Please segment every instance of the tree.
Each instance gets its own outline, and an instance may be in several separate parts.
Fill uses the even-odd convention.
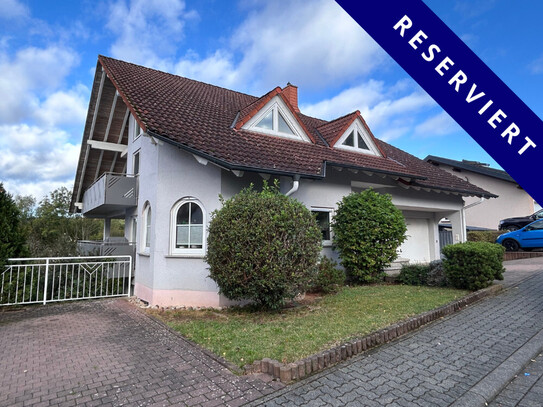
[[[371,189],[358,193],[353,193],[343,198],[339,205],[332,224],[334,235],[334,243],[340,254],[341,262],[351,280],[360,283],[374,282],[382,278],[384,268],[397,257],[397,249],[406,238],[406,227],[404,218],[401,212],[392,204],[390,195],[377,193]]]
[[[264,308],[277,309],[283,305],[285,298],[292,298],[301,291],[305,291],[313,274],[321,248],[321,234],[315,219],[307,208],[299,202],[280,194],[277,185],[270,187],[265,183],[262,192],[253,191],[252,186],[227,201],[221,200],[224,206],[219,210],[213,212],[209,228],[206,260],[210,267],[210,277],[217,282],[221,293],[233,300],[249,299]]]
[[[21,213],[17,207],[11,195],[6,191],[0,182],[0,266],[5,265],[5,260],[9,258],[26,257],[28,254],[28,249],[26,246],[26,236],[21,226]]]
[[[71,196],[71,192],[64,186],[53,191],[40,202],[35,212],[35,216],[31,221],[30,233],[28,242],[33,256],[40,257],[54,257],[73,256],[77,254],[77,240],[87,240],[100,239],[102,234],[103,224],[102,220],[84,218],[78,214],[74,214],[69,212]]]

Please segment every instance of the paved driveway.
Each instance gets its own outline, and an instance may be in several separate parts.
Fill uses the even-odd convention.
[[[193,406],[241,405],[283,387],[275,382],[268,384],[254,378],[237,377],[215,360],[143,314],[124,299],[106,300],[32,307],[19,311],[0,312],[0,406],[150,406],[184,405]]]
[[[484,393],[496,383],[486,380],[494,372],[510,373],[507,368],[519,350],[529,343],[533,345],[534,338],[539,338],[543,329],[543,258],[508,262],[505,284],[510,288],[507,292],[480,302],[463,311],[400,339],[262,399],[251,404],[270,406],[371,406],[405,407],[448,406],[485,406],[479,394],[471,390],[477,385],[477,392]],[[543,397],[535,404],[518,404],[524,406],[543,406]],[[513,406],[516,404],[504,404],[501,397],[498,403],[491,406]],[[538,339],[537,348],[543,350],[543,341]],[[542,396],[533,393],[528,400]],[[531,375],[532,381],[539,379]],[[529,358],[521,364],[530,362]]]
[[[237,377],[216,360],[146,316],[124,299],[119,299],[30,307],[17,311],[0,312],[0,406],[163,406],[172,405],[205,406],[255,404],[291,406],[304,405],[407,406],[446,406],[455,401],[543,329],[543,259],[508,262],[505,284],[513,288],[501,295],[483,301],[458,314],[285,389],[277,382],[265,383],[254,377]]]

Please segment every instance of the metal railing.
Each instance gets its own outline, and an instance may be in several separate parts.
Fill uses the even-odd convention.
[[[0,273],[0,306],[51,302],[123,296],[130,296],[130,292],[132,272],[132,256],[90,256],[82,257],[32,258],[8,259],[5,269]]]

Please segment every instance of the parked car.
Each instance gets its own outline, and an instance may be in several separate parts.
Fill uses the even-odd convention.
[[[543,248],[543,219],[531,223],[523,228],[500,235],[496,240],[496,243],[501,244],[505,247],[506,251],[517,251],[520,249],[527,251],[537,248]]]
[[[538,219],[543,219],[543,209],[540,210],[531,215],[523,217],[516,217],[500,220],[498,227],[499,230],[506,230],[511,231],[518,230]]]

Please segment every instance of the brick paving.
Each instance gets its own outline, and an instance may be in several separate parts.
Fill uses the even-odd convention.
[[[238,377],[197,347],[181,338],[142,313],[124,299],[107,300],[29,307],[22,310],[0,312],[0,406],[20,407],[71,406],[159,406],[178,405],[195,406],[240,405],[270,393],[282,387],[278,382],[266,383],[254,377]]]
[[[539,407],[543,406],[543,353],[531,361],[532,362],[489,404],[489,407]]]
[[[459,313],[382,347],[255,402],[250,405],[281,406],[406,406],[448,406],[454,402],[516,351],[543,328],[543,261],[531,259],[508,262],[505,284],[511,289],[498,296],[487,299]],[[540,398],[537,404],[521,404],[525,406],[543,406]],[[541,395],[534,390],[530,400]]]
[[[144,315],[124,299],[119,299],[30,307],[17,311],[0,312],[0,406],[194,406],[243,405],[296,406],[300,405],[381,406],[447,406],[457,399],[543,328],[543,261],[531,259],[508,262],[505,284],[511,289],[495,298],[487,299],[453,316],[285,389],[279,382],[263,382],[256,377],[238,377],[205,352]],[[492,407],[511,406],[543,406],[539,399],[543,389],[541,377],[543,361],[540,357],[528,367],[533,374],[519,377],[493,402]],[[521,392],[516,404],[512,404],[511,392]]]

